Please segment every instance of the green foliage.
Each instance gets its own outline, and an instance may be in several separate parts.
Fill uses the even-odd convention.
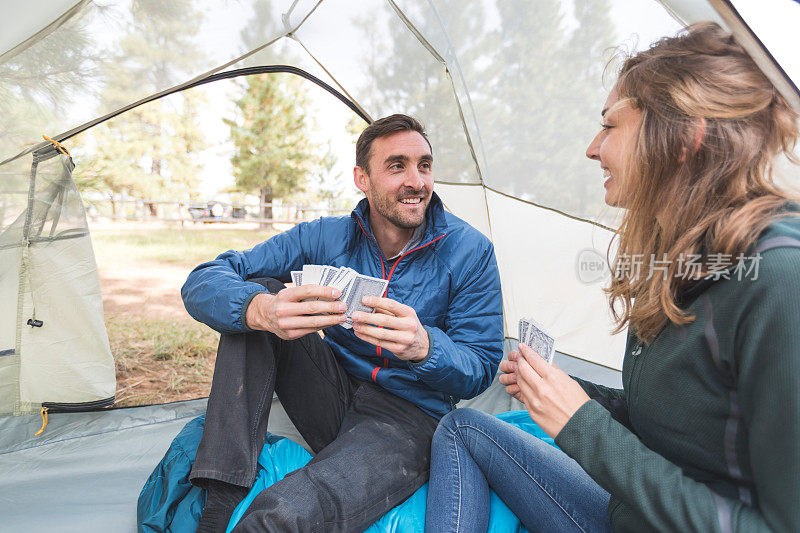
[[[76,181],[79,185],[101,191],[111,198],[120,193],[143,199],[192,199],[196,197],[201,167],[200,154],[207,146],[200,130],[199,112],[205,102],[201,94],[193,91],[185,91],[130,110],[88,131],[75,141],[77,153],[86,155],[76,173]],[[134,101],[144,92],[154,93],[185,78],[200,62],[193,34],[186,32],[186,20],[193,20],[193,26],[198,29],[200,14],[189,0],[163,2],[152,0],[136,0],[131,7],[132,21],[129,32],[120,38],[117,56],[104,67],[103,73],[106,83],[101,95],[101,102],[121,107]]]
[[[86,60],[86,51],[91,42],[86,28],[87,18],[91,17],[90,9],[87,12],[70,20],[59,29],[56,39],[52,34],[0,63],[0,115],[3,119],[0,123],[0,160],[19,152],[26,144],[42,142],[41,135],[55,136],[69,122],[64,112],[74,100],[85,96],[80,90],[97,77],[96,64]],[[49,131],[39,131],[43,124]]]
[[[297,198],[308,190],[310,184],[314,184],[312,196],[328,200],[324,190],[325,179],[335,164],[335,157],[327,147],[312,141],[311,132],[313,121],[308,112],[310,99],[305,87],[307,82],[296,76],[285,74],[248,75],[241,84],[242,94],[235,102],[235,116],[224,121],[228,125],[235,150],[231,160],[236,180],[234,190],[245,193],[257,193],[261,203],[270,203],[276,198]],[[240,36],[244,50],[252,50],[271,41],[282,32],[274,23],[275,18],[271,2],[265,1],[254,5],[254,13]],[[285,42],[278,42],[248,59],[244,64],[295,64],[291,52],[284,46]],[[261,206],[260,218],[272,218],[272,207]]]
[[[431,5],[416,4],[403,9],[413,25],[445,58],[451,70],[446,70],[405,26],[383,20],[357,21],[366,42],[373,43],[363,59],[367,77],[375,83],[363,89],[372,108],[382,116],[399,111],[414,115],[426,123],[435,159],[434,172],[438,181],[477,181],[476,159],[481,165],[483,183],[508,193],[581,216],[594,216],[603,210],[603,196],[598,173],[587,175],[586,169],[590,167],[584,157],[585,148],[598,128],[599,112],[606,94],[601,84],[605,51],[616,43],[608,0],[575,0],[574,4],[555,0],[490,0],[482,2],[443,0]],[[464,131],[464,121],[471,131],[472,155]],[[480,133],[474,125],[473,116],[482,126]],[[462,76],[470,92],[465,92]]]
[[[311,140],[310,131],[311,120],[308,115],[307,108],[309,100],[300,78],[284,74],[247,76],[243,87],[244,93],[236,102],[236,118],[224,120],[230,130],[235,149],[232,161],[237,189],[246,192],[258,192],[262,203],[293,195],[305,189],[308,179],[321,165],[321,148]],[[270,208],[262,208],[262,218],[271,218]]]
[[[155,101],[130,111],[92,129],[74,140],[77,167],[75,173],[75,181],[82,190],[90,189],[102,192],[110,197],[122,193],[141,199],[192,199],[196,197],[201,168],[200,153],[206,146],[200,131],[198,110],[202,95],[188,92]]]

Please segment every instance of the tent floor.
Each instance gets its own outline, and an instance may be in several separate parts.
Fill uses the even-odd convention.
[[[123,408],[93,412],[52,414],[43,435],[34,436],[41,426],[41,417],[37,415],[0,418],[0,532],[38,531],[61,532],[132,532],[136,530],[136,502],[142,486],[177,434],[189,420],[205,412],[206,398],[144,407]],[[569,373],[612,386],[620,387],[620,373],[557,353],[556,364]],[[492,413],[524,408],[521,404],[506,395],[495,377],[493,385],[476,399],[460,402],[459,407],[472,407]],[[268,431],[305,445],[277,399],[273,399]]]

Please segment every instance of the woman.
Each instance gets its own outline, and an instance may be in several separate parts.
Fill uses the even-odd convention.
[[[800,219],[797,206],[771,180],[777,156],[790,155],[798,137],[798,117],[732,37],[714,23],[701,23],[626,60],[603,109],[602,129],[585,154],[600,163],[605,175],[606,203],[627,209],[618,233],[619,247],[608,292],[619,330],[630,328],[623,367],[623,391],[571,378],[521,344],[500,367],[506,391],[524,402],[532,419],[556,441],[562,452],[490,416],[464,408],[444,416],[434,437],[427,523],[429,532],[487,530],[490,487],[531,531],[797,531],[800,527]],[[634,256],[643,259],[637,273],[626,267]]]

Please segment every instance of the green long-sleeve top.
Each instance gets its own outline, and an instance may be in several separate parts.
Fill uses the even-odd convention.
[[[800,531],[800,217],[787,216],[772,223],[756,244],[761,256],[750,263],[751,270],[741,277],[730,271],[730,279],[708,280],[694,287],[680,302],[697,320],[684,326],[667,325],[647,347],[630,334],[623,364],[623,390],[612,389],[578,380],[592,399],[583,405],[555,438],[557,445],[579,463],[612,497],[608,509],[614,531],[715,532]]]

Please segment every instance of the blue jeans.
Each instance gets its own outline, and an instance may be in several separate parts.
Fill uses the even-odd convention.
[[[471,409],[459,409],[444,416],[434,435],[433,441],[426,521],[426,530],[438,532],[486,532],[489,524],[490,489],[494,491],[529,531],[566,532],[611,532],[607,510],[610,496],[572,459],[558,449],[523,431],[488,414]]]

